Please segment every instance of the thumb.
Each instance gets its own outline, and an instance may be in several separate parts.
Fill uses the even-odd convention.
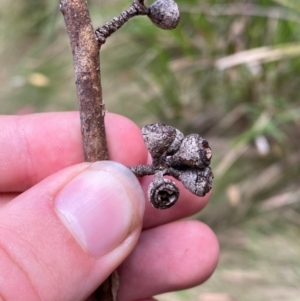
[[[23,300],[63,301],[72,300],[85,300],[109,275],[122,262],[135,246],[140,233],[144,209],[144,196],[138,180],[125,166],[111,161],[102,161],[94,163],[85,163],[73,166],[57,173],[44,180],[19,196],[1,208],[0,215],[0,300],[14,301]]]

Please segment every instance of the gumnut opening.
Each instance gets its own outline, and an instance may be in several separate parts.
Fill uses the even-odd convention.
[[[162,172],[157,172],[154,179],[150,184],[148,190],[148,196],[151,203],[155,208],[160,209],[165,209],[169,208],[175,204],[178,199],[179,195],[179,190],[175,183],[171,180],[164,178]]]

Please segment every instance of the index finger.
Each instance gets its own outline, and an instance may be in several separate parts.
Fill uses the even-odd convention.
[[[63,113],[48,113],[17,116],[0,116],[0,123],[0,196],[0,200],[7,202],[19,193],[24,191],[36,184],[48,176],[64,168],[84,161],[79,116],[78,112],[67,112]],[[105,119],[108,145],[110,158],[128,166],[138,165],[147,163],[148,152],[143,141],[140,129],[132,122],[126,118],[115,114],[107,114]],[[179,182],[180,192],[180,198],[175,206],[167,210],[157,210],[147,201],[144,222],[144,228],[149,228],[195,214],[207,204],[209,196],[202,198],[197,197],[182,187]],[[140,180],[147,199],[147,192],[151,177],[145,177]]]
[[[79,115],[78,112],[65,112],[61,113],[46,113],[16,116],[1,116],[0,120],[0,192],[21,192],[29,188],[55,172],[64,168],[84,161]],[[105,118],[106,130],[109,152],[111,159],[128,166],[141,164],[145,164],[147,160],[147,151],[144,145],[139,128],[132,122],[126,118],[119,115],[108,113]]]

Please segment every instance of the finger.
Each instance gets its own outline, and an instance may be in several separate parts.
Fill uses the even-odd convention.
[[[0,195],[0,209],[9,202],[13,199],[19,195],[16,193],[3,193],[1,194]]]
[[[78,113],[74,112],[67,113],[53,113],[18,116],[4,116],[0,118],[0,142],[2,146],[0,154],[0,191],[22,191],[35,184],[47,176],[67,166],[83,161],[82,142]],[[121,116],[113,114],[106,114],[106,128],[110,155],[112,159],[127,165],[137,165],[146,163],[148,153],[144,145],[140,131],[131,121]],[[208,197],[202,198],[197,197],[185,189],[179,183],[181,194],[176,206],[167,210],[158,210],[154,208],[147,202],[144,227],[148,228],[194,214],[203,208],[208,201]],[[149,176],[141,179],[146,198],[149,184],[151,180]]]
[[[216,267],[218,260],[219,249],[217,240],[214,234],[207,226],[202,223],[194,221],[181,221],[144,231],[141,236],[138,245],[118,270],[120,277],[119,301],[139,300],[170,291],[185,289],[201,284],[210,277]]]
[[[153,298],[146,298],[148,299],[138,300],[139,301],[159,301],[157,299]],[[90,296],[89,298],[84,301],[97,301],[100,299],[97,300],[94,296]]]
[[[146,202],[145,213],[143,223],[143,229],[147,229],[153,227],[180,219],[196,214],[204,208],[208,202],[210,194],[200,198],[191,193],[184,188],[182,184],[175,180],[174,180],[177,184],[180,189],[180,195],[179,199],[175,205],[167,210],[161,210],[154,208],[148,200],[147,192],[149,183],[152,179],[148,179],[145,181],[141,180],[145,198]],[[5,193],[0,196],[0,208],[13,199],[19,194],[16,193]]]
[[[141,227],[144,205],[143,193],[135,176],[125,166],[109,161],[93,163],[84,163],[70,167],[52,175],[22,194],[4,206],[0,212],[0,295],[3,300],[43,300],[70,301],[87,299],[99,285],[124,259],[132,250],[138,239]]]
[[[0,143],[1,147],[0,156],[0,191],[5,192],[12,192],[23,191],[34,185],[46,177],[61,169],[84,161],[83,157],[82,140],[80,126],[80,122],[78,112],[69,112],[67,113],[50,113],[15,116],[2,116],[0,119]],[[117,161],[125,165],[130,165],[144,164],[147,159],[147,151],[144,145],[139,128],[129,120],[121,116],[113,114],[107,114],[105,119],[109,152],[112,160]]]

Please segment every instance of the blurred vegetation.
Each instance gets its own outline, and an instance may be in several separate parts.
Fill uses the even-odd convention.
[[[299,229],[300,223],[300,51],[300,1],[290,0],[243,0],[238,1],[220,0],[179,0],[182,15],[180,25],[175,31],[163,31],[153,26],[147,18],[140,17],[130,21],[104,45],[101,55],[104,96],[108,110],[128,116],[141,126],[148,122],[163,122],[176,126],[186,133],[196,132],[208,139],[213,149],[214,191],[210,205],[198,217],[216,230],[221,239],[221,245],[224,250],[217,274],[225,268],[250,270],[246,262],[253,263],[250,268],[261,275],[258,263],[269,263],[268,274],[285,272],[292,276],[281,279],[281,287],[285,285],[292,294],[277,294],[276,298],[254,289],[250,295],[244,296],[245,290],[228,294],[212,295],[201,301],[232,300],[299,300],[300,291],[294,292],[300,279],[300,270],[295,268],[294,263],[300,257],[299,248],[295,242],[300,239]],[[58,9],[58,1],[42,0],[13,1],[0,0],[0,75],[1,113],[5,114],[77,109],[71,53],[63,21]],[[94,26],[101,25],[129,5],[130,1],[94,1],[89,1]],[[285,262],[281,262],[282,250],[293,250]],[[233,242],[239,238],[248,240],[247,245]],[[271,288],[280,284],[269,279]],[[181,297],[172,295],[173,301]],[[257,259],[249,258],[249,252]],[[216,290],[221,290],[220,286],[216,285]],[[254,244],[258,246],[253,252]]]

